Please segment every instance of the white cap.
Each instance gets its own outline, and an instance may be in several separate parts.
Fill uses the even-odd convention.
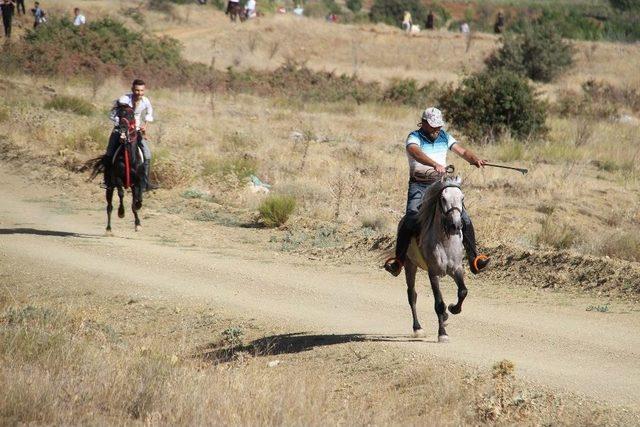
[[[444,122],[442,114],[440,110],[434,107],[429,108],[425,109],[422,115],[422,120],[427,122],[430,126],[435,128],[444,126]]]
[[[126,95],[122,95],[117,101],[119,105],[130,105],[131,101],[130,97]]]

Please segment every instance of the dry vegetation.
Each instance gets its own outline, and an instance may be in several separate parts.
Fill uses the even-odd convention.
[[[621,424],[632,422],[627,413],[611,411],[594,403],[549,393],[517,380],[517,367],[507,360],[499,362],[492,368],[470,372],[443,362],[422,359],[398,346],[387,346],[384,352],[375,351],[375,344],[357,336],[299,336],[267,330],[254,321],[228,319],[212,307],[157,299],[150,300],[126,294],[101,295],[83,282],[63,291],[50,283],[43,287],[36,276],[0,287],[0,385],[3,391],[0,401],[0,424],[52,424],[215,425],[364,425],[393,423],[443,425],[510,423],[541,424]],[[3,271],[14,272],[11,266],[3,263]],[[310,370],[323,374],[311,377],[305,374]]]
[[[508,363],[496,366],[493,379],[485,372],[476,377],[433,375],[433,367],[424,363],[397,376],[389,376],[392,356],[369,356],[367,343],[346,344],[348,351],[322,350],[325,362],[337,359],[353,368],[347,372],[328,372],[319,378],[295,380],[297,369],[309,369],[298,360],[275,352],[290,365],[285,371],[265,366],[274,357],[269,349],[250,345],[268,331],[251,330],[231,361],[218,359],[220,349],[230,349],[221,332],[234,325],[199,306],[176,312],[161,302],[129,301],[127,296],[99,302],[89,293],[74,300],[27,283],[0,288],[0,423],[66,424],[70,423],[233,424],[289,425],[413,423],[417,424],[548,423],[572,424],[621,422],[609,413],[584,412],[551,396],[523,394]],[[203,93],[154,87],[152,80],[147,91],[157,112],[157,122],[149,127],[154,155],[153,176],[181,204],[194,199],[200,220],[238,225],[220,210],[252,222],[264,197],[247,190],[247,176],[254,174],[273,186],[272,192],[295,198],[296,210],[273,246],[283,250],[338,249],[361,239],[388,242],[405,205],[406,161],[402,142],[419,117],[419,111],[405,106],[343,102],[325,103],[227,93]],[[640,262],[640,158],[637,110],[623,104],[616,118],[597,120],[579,115],[551,116],[549,134],[544,140],[518,141],[507,135],[492,147],[461,140],[487,158],[530,168],[527,177],[495,169],[475,170],[452,158],[465,183],[466,201],[484,247],[517,247],[532,250],[555,248]],[[187,58],[224,68],[275,68],[291,57],[306,62],[311,68],[356,74],[366,80],[384,81],[399,77],[425,81],[455,82],[465,73],[478,68],[497,40],[491,35],[476,35],[469,53],[461,36],[442,31],[409,38],[389,26],[331,26],[323,22],[272,16],[234,27],[218,12],[193,6],[181,7],[170,17],[154,12],[145,16],[150,29],[183,40]],[[102,153],[110,129],[105,110],[128,86],[114,78],[98,82],[13,75],[0,77],[0,151],[4,158],[34,159],[78,171],[84,160]],[[620,88],[640,89],[640,46],[604,43],[578,43],[577,65],[556,83],[537,86],[552,103],[567,89],[578,91],[585,80],[596,78]],[[358,384],[358,372],[368,369],[378,373],[380,383]],[[105,1],[91,1],[88,19],[107,8]],[[159,330],[150,330],[160,312],[164,317]],[[64,2],[59,0],[49,11],[62,10]]]

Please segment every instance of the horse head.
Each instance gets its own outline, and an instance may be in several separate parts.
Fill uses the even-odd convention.
[[[461,181],[459,177],[449,178],[443,182],[444,186],[439,196],[438,204],[442,218],[442,222],[444,230],[447,235],[453,235],[461,233],[462,227],[462,213],[464,196],[460,187]]]

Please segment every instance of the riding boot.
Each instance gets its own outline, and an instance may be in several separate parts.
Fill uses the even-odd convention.
[[[411,239],[416,232],[415,230],[417,223],[416,218],[405,217],[400,222],[398,228],[396,246],[396,256],[386,261],[384,267],[386,270],[394,276],[398,276],[403,269]]]
[[[149,179],[150,175],[150,160],[144,160],[143,167],[144,165],[143,187],[143,191],[147,191],[154,190],[158,188],[156,185],[151,184]]]
[[[462,229],[463,239],[463,243],[468,259],[471,272],[477,274],[489,264],[490,258],[483,254],[478,254],[476,243],[474,228],[470,219],[465,210],[463,211],[462,220],[463,224]]]
[[[102,187],[106,189],[110,186],[109,165],[109,157],[106,153],[102,158],[102,165],[104,166],[103,181]]]

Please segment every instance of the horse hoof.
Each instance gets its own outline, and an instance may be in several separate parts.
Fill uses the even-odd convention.
[[[141,231],[142,228],[141,225],[137,225],[136,224],[135,229],[136,232]]]
[[[413,331],[413,336],[417,338],[420,338],[425,336],[425,333],[423,329],[421,328]]]
[[[123,218],[125,217],[125,213],[124,209],[120,210],[119,208],[118,213],[118,217],[122,219]]]
[[[449,342],[449,338],[448,335],[442,335],[438,336],[438,342],[441,343],[447,343]]]
[[[448,307],[449,312],[450,312],[455,315],[455,314],[459,314],[461,311],[461,307],[459,308],[455,308],[457,307],[453,304],[450,304]]]

